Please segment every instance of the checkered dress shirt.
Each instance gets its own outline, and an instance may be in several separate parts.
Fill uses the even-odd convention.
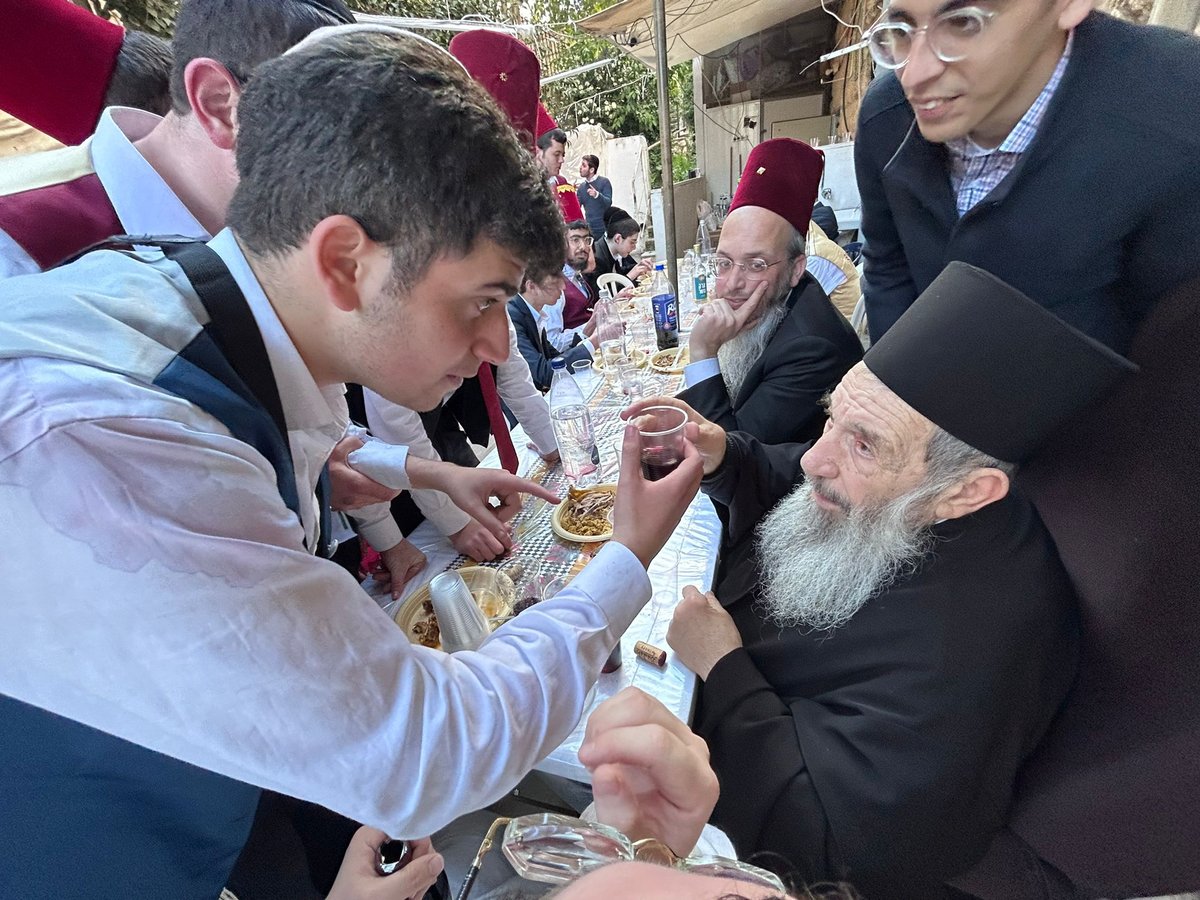
[[[1030,107],[1002,143],[994,149],[981,148],[968,137],[948,141],[951,186],[955,193],[958,213],[960,218],[989,194],[1016,166],[1022,154],[1032,142],[1051,99],[1061,80],[1069,59],[1073,40],[1073,30],[1069,36],[1066,46],[1048,82]]]

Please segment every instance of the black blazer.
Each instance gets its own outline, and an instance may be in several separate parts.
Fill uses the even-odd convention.
[[[902,572],[833,633],[779,627],[766,619],[757,603],[761,582],[752,547],[758,522],[798,481],[804,444],[766,446],[732,432],[724,464],[702,483],[704,491],[727,513],[739,558],[738,588],[719,575],[715,594],[732,617],[745,645],[720,659],[700,687],[692,729],[707,741],[722,793],[711,820],[728,834],[740,856],[806,881],[848,880],[874,900],[925,900],[950,896],[941,884],[980,857],[1009,809],[1019,767],[1052,718],[1073,680],[1078,649],[1078,621],[1071,585],[1048,534],[1029,502],[1016,491],[970,515],[933,525],[935,548],[913,569]],[[1050,894],[1005,892],[981,897],[1042,897]]]
[[[601,275],[613,272],[626,276],[637,264],[635,260],[630,257],[626,257],[619,261],[614,258],[606,239],[594,242],[593,249],[596,265],[593,272],[588,273],[588,277],[593,283]]]
[[[750,369],[735,398],[730,398],[722,376],[716,375],[689,387],[679,395],[697,411],[727,431],[744,431],[768,444],[810,440],[819,436],[823,427],[821,400],[863,356],[862,345],[846,319],[839,313],[815,279],[807,272],[785,300],[789,310],[757,362]]]
[[[560,353],[548,340],[543,340],[543,334],[525,301],[519,294],[508,301],[508,311],[516,332],[518,348],[529,366],[534,384],[542,391],[549,390],[553,374],[550,363],[552,359],[561,356],[565,359],[568,367],[575,361],[592,358],[589,347],[577,337],[574,346]]]
[[[894,74],[874,80],[863,102],[855,144],[855,164],[862,205],[862,227],[866,241],[864,291],[871,338],[877,341],[951,260],[962,260],[994,273],[1079,329],[1123,352],[1135,328],[1158,295],[1200,274],[1200,51],[1200,39],[1180,31],[1129,24],[1095,12],[1077,27],[1069,63],[1033,141],[1013,172],[960,220],[948,177],[945,145],[926,142],[913,122],[913,113]]]

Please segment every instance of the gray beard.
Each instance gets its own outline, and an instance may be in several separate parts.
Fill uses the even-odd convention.
[[[758,563],[764,588],[759,602],[768,619],[781,627],[825,632],[842,626],[854,616],[868,600],[885,590],[901,575],[914,571],[934,543],[930,525],[915,522],[941,485],[924,486],[883,505],[851,508],[849,512],[833,513],[816,505],[813,495],[813,480],[821,488],[820,478],[801,483],[764,518],[758,529]],[[821,492],[828,497],[832,492],[826,487]]]
[[[758,322],[725,343],[718,349],[718,360],[721,372],[731,403],[735,401],[749,371],[761,356],[787,311],[786,304],[779,302],[763,314]]]

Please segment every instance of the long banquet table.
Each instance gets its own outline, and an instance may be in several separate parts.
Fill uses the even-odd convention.
[[[589,784],[591,776],[576,758],[589,714],[600,703],[631,684],[657,698],[685,722],[690,723],[696,683],[695,675],[678,661],[666,643],[666,633],[684,585],[692,584],[709,591],[714,577],[721,527],[711,501],[699,493],[665,546],[648,568],[653,595],[621,640],[623,664],[616,672],[601,675],[583,717],[569,737],[534,769]],[[541,583],[553,577],[579,571],[599,546],[569,542],[554,536],[550,523],[553,504],[530,497],[514,521],[514,547],[510,555],[486,565],[507,570],[518,564],[521,572],[514,578],[520,598],[533,578]],[[597,374],[585,388],[601,457],[602,481],[616,481],[618,449],[622,427],[618,412],[626,405],[619,389]],[[447,540],[428,522],[422,523],[408,538],[428,556],[427,568],[407,586],[401,601],[442,571],[475,563],[457,554]],[[548,466],[528,445],[520,426],[513,430],[513,439],[521,458],[519,473],[565,495],[566,482],[560,465]],[[668,651],[668,662],[662,670],[635,657],[634,642],[641,640]],[[656,394],[676,393],[681,377],[647,374],[648,386]],[[494,449],[480,464],[499,467]]]

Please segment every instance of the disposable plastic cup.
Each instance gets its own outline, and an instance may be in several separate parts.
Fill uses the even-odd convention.
[[[490,633],[487,621],[462,577],[457,571],[447,571],[435,577],[430,584],[430,596],[440,629],[442,649],[450,653],[476,649]]]
[[[647,408],[636,419],[639,435],[643,476],[648,480],[655,481],[664,477],[676,468],[682,460],[684,448],[684,433],[687,417],[683,411],[675,407],[660,406]]]

